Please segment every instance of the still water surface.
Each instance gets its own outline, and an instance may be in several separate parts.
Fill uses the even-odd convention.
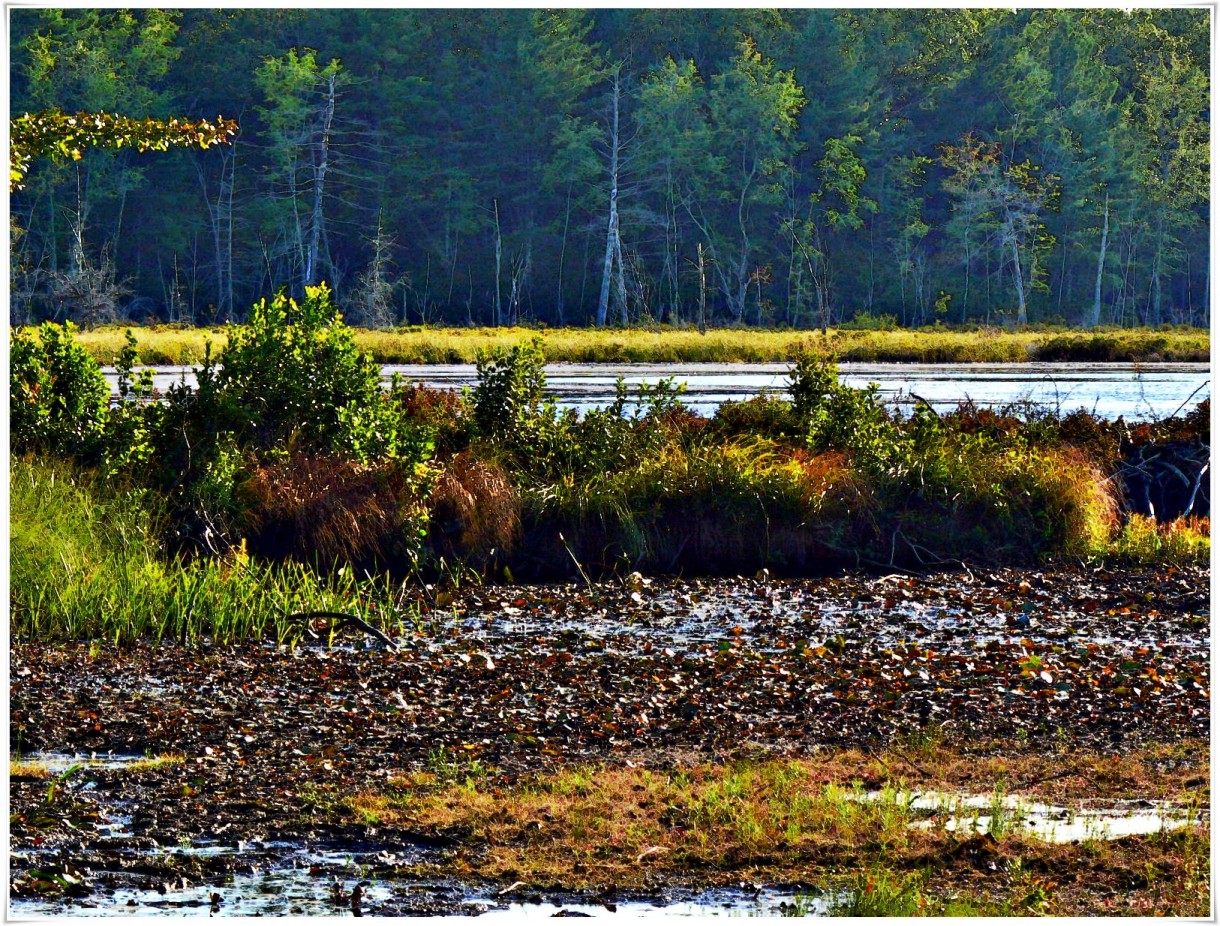
[[[1168,417],[1184,406],[1187,410],[1210,394],[1210,365],[1195,363],[1111,363],[935,364],[845,363],[840,365],[840,380],[856,388],[876,382],[885,401],[909,405],[919,396],[942,412],[969,398],[982,407],[1029,401],[1065,412],[1083,408],[1109,419],[1145,420]],[[682,400],[692,409],[710,416],[723,401],[745,399],[761,393],[784,393],[789,365],[782,363],[754,363],[746,364],[549,364],[546,369],[548,389],[560,405],[585,411],[611,402],[616,380],[622,376],[630,387],[671,377],[687,386]],[[396,372],[405,380],[439,388],[471,387],[477,382],[474,365],[386,365],[382,372],[387,381]],[[154,382],[161,391],[182,379],[194,383],[193,367],[157,367]],[[116,387],[114,370],[105,368],[113,391]]]

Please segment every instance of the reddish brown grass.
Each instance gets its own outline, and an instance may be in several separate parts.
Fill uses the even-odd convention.
[[[289,557],[316,563],[359,562],[386,555],[410,514],[409,492],[399,471],[391,464],[364,465],[328,457],[294,456],[288,459],[258,466],[240,489],[245,510],[243,521],[251,548],[262,555],[277,558]]]
[[[480,565],[496,552],[505,552],[512,549],[521,532],[521,512],[520,501],[506,473],[497,464],[475,459],[467,450],[450,459],[442,470],[428,503],[431,511],[430,538],[432,549],[447,560]]]

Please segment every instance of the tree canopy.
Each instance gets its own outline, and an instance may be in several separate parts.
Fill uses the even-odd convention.
[[[693,323],[702,309],[712,322],[788,326],[953,323],[1206,324],[1209,288],[1209,19],[1202,9],[547,10],[299,9],[78,10],[14,9],[10,54],[14,141],[10,164],[14,225],[11,319],[19,323],[54,317],[88,318],[100,285],[109,316],[194,322],[222,321],[281,289],[296,297],[323,280],[353,323]],[[192,148],[198,155],[144,160],[131,152]]]

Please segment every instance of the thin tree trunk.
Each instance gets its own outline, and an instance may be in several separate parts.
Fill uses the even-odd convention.
[[[626,311],[618,217],[618,186],[620,143],[619,123],[620,115],[620,81],[619,72],[616,68],[613,78],[612,99],[612,121],[609,151],[610,157],[609,173],[610,177],[610,190],[606,248],[603,263],[603,277],[596,318],[596,326],[603,327],[607,324],[614,261],[617,255],[619,266],[616,287],[624,304],[620,308],[621,316],[625,316]]]
[[[697,267],[699,282],[699,318],[698,329],[701,334],[706,333],[706,279],[705,266],[702,241],[697,246]]]
[[[1165,219],[1163,209],[1158,222],[1157,237],[1151,284],[1152,293],[1150,303],[1150,311],[1147,318],[1148,324],[1154,327],[1160,325],[1162,320],[1162,281]]]
[[[305,277],[306,285],[316,285],[319,268],[319,243],[321,239],[323,219],[323,197],[326,174],[328,169],[330,134],[335,110],[335,75],[329,77],[327,100],[323,115],[317,162],[314,172],[314,197],[310,228],[310,240],[307,258]]]
[[[1101,304],[1103,277],[1108,240],[1109,220],[1109,211],[1108,204],[1109,196],[1107,191],[1103,214],[1103,226],[1099,251],[1093,304],[1086,322],[1086,327],[1094,328],[1100,324],[1101,316]]]
[[[557,288],[556,309],[555,320],[557,325],[562,326],[564,322],[563,274],[566,251],[566,244],[570,219],[571,186],[570,184],[567,193],[564,224],[559,258]]]
[[[1022,267],[1021,266],[1019,249],[1017,243],[1016,236],[1012,235],[1010,241],[1012,251],[1013,267],[1018,299],[1018,310],[1017,323],[1021,325],[1027,324],[1028,320]]]
[[[494,300],[494,327],[500,327],[502,310],[500,285],[501,281],[502,255],[502,241],[498,210],[498,200],[493,200],[493,208],[495,220],[495,277]]]

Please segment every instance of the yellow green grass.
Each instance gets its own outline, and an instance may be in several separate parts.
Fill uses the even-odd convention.
[[[410,327],[391,331],[356,330],[356,344],[380,363],[424,364],[473,363],[481,350],[490,351],[540,336],[547,359],[553,362],[612,363],[733,362],[785,362],[804,351],[843,361],[942,362],[1111,361],[1208,361],[1210,349],[1209,332],[1201,329],[1005,330],[990,328],[971,330],[875,330],[783,331],[748,329],[710,329],[704,335],[693,329],[481,328]],[[134,328],[144,363],[167,365],[199,363],[209,339],[217,351],[227,340],[225,329]],[[125,344],[123,327],[114,326],[81,333],[78,340],[100,363],[112,364]]]
[[[1011,827],[978,837],[910,826],[918,817],[901,796],[911,788],[1073,801],[1150,794],[1195,807],[1207,804],[1208,756],[1206,742],[1150,746],[1122,758],[1079,751],[1056,754],[1015,754],[1009,747],[988,756],[946,745],[868,752],[832,749],[804,759],[741,759],[724,764],[653,760],[650,767],[624,764],[580,765],[508,781],[472,763],[464,771],[460,761],[390,778],[386,785],[344,799],[347,814],[368,825],[455,838],[460,846],[445,862],[448,875],[595,890],[614,884],[621,889],[692,874],[710,883],[819,881],[842,889],[846,913],[1074,912],[1096,900],[1078,895],[1094,886],[1070,883],[1074,863],[1121,878],[1132,857],[1157,866],[1161,883],[1140,899],[1154,911],[1184,914],[1208,909],[1208,844],[1205,827],[1192,826],[1148,837],[1110,842],[1093,839],[1078,847],[1042,844]],[[983,854],[992,861],[988,898],[978,897],[968,910],[952,899],[953,892],[980,876],[973,860]],[[1148,767],[1171,756],[1183,764],[1168,776],[1149,776]]]
[[[140,639],[187,641],[207,636],[219,642],[249,639],[299,640],[307,631],[302,620],[291,616],[308,611],[348,612],[392,631],[406,613],[397,606],[402,587],[388,578],[358,580],[349,569],[322,574],[301,563],[270,564],[247,556],[243,546],[220,557],[186,558],[168,553],[159,537],[157,504],[149,492],[126,491],[105,484],[96,474],[78,471],[65,464],[16,459],[10,463],[10,631],[16,638],[102,639],[118,643]]]

